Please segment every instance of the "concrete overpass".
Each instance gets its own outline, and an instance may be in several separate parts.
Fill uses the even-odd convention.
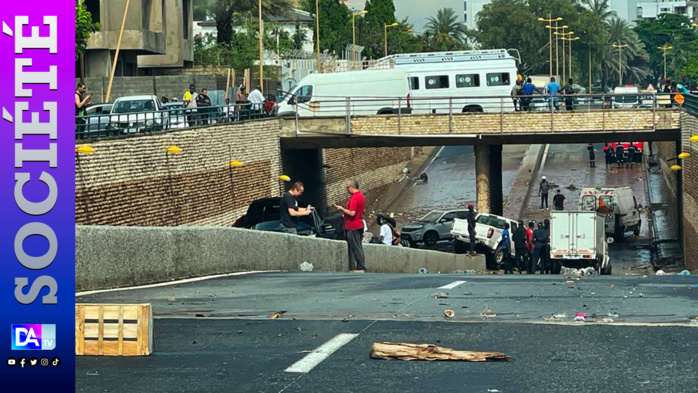
[[[281,120],[281,148],[288,150],[303,150],[325,148],[470,145],[475,145],[477,183],[477,207],[479,211],[502,214],[502,144],[556,144],[631,141],[676,141],[677,156],[681,151],[681,138],[680,109],[650,108],[603,110],[587,110],[540,112],[460,113],[453,114],[348,116],[327,118],[295,118]]]

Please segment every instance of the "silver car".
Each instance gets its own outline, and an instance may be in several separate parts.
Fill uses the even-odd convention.
[[[416,247],[418,243],[423,243],[427,246],[432,247],[439,241],[453,239],[451,232],[452,225],[455,218],[465,219],[467,210],[435,210],[427,214],[418,220],[407,224],[402,227],[402,239],[408,241],[411,247]]]
[[[169,114],[165,111],[157,96],[151,95],[144,95],[140,96],[119,97],[114,103],[110,115],[110,128],[114,129],[126,134],[132,133],[143,132],[160,131],[169,128]]]

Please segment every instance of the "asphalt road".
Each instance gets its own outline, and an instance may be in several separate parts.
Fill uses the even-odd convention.
[[[525,276],[411,275],[327,273],[266,273],[79,296],[77,302],[123,303],[152,302],[154,309],[154,353],[146,357],[78,357],[76,367],[77,392],[457,392],[695,392],[698,385],[698,322],[692,322],[698,312],[698,276],[666,276],[582,277],[572,289],[567,287],[562,276]],[[456,349],[504,352],[515,360],[491,363],[396,361],[369,359],[371,343],[384,341],[434,344]],[[288,367],[318,354],[317,349],[341,333],[357,335],[304,373],[285,372]],[[584,312],[590,316],[586,322],[571,322],[575,312]],[[565,313],[569,316],[553,322],[544,319],[552,313]],[[598,321],[608,313],[617,314],[609,324]],[[442,315],[446,308],[455,310],[456,317],[448,319]],[[479,315],[488,306],[497,316],[485,317]],[[268,319],[268,313],[287,311],[278,319]],[[438,288],[451,283],[452,289]]]

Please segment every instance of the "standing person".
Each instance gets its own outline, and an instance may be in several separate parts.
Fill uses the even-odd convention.
[[[197,108],[197,97],[198,95],[195,90],[195,85],[191,84],[188,91],[185,92],[183,98],[183,107],[187,115],[187,120],[189,127],[197,126]],[[186,109],[189,108],[189,110]]]
[[[209,121],[208,119],[210,111],[211,101],[207,94],[207,89],[203,88],[200,94],[197,95],[196,100],[197,105],[198,109],[198,114],[199,116],[198,123],[202,125],[208,125]]]
[[[543,227],[546,232],[547,236],[542,256],[543,264],[545,268],[545,274],[552,274],[552,266],[550,258],[550,219],[545,219],[543,223]]]
[[[527,252],[528,254],[527,263],[531,264],[530,263],[533,258],[534,245],[533,238],[533,233],[535,228],[535,224],[534,221],[529,221],[527,229],[526,227],[527,243]]]
[[[470,256],[475,256],[476,255],[475,251],[476,235],[475,229],[476,225],[474,206],[473,204],[468,204],[468,211],[466,214],[466,219],[468,224],[468,228],[470,251]]]
[[[555,77],[550,77],[550,83],[546,87],[547,93],[550,97],[549,96],[550,106],[550,110],[552,111],[554,106],[554,110],[559,110],[559,104],[558,99],[559,101],[558,93],[561,89],[560,84],[555,81]]]
[[[254,90],[250,92],[247,98],[251,105],[251,110],[261,112],[263,109],[263,104],[265,99],[258,85]]]
[[[542,176],[542,179],[539,185],[539,194],[538,194],[541,198],[541,210],[544,210],[544,206],[545,206],[545,210],[548,210],[548,197],[550,185],[546,178],[546,176]]]
[[[533,257],[529,266],[528,274],[535,274],[536,268],[539,262],[544,256],[545,249],[547,244],[549,235],[544,228],[542,223],[538,223],[538,228],[533,232],[533,236],[534,248]],[[541,274],[543,274],[545,266],[541,265]]]
[[[558,211],[563,211],[566,206],[566,197],[562,194],[560,189],[557,189],[556,194],[553,198],[553,201],[554,209]]]
[[[532,95],[538,90],[534,84],[533,85],[532,80],[530,76],[522,86],[521,89],[522,98],[521,96],[521,106],[523,111],[530,111],[530,106],[532,99]]]
[[[302,182],[298,181],[292,184],[291,189],[283,194],[280,203],[279,212],[280,210],[280,228],[281,232],[292,234],[297,234],[298,217],[307,216],[313,213],[314,208],[310,205],[305,208],[299,208],[298,205],[297,198],[303,194],[304,190],[304,186]]]
[[[613,162],[613,149],[606,143],[604,147],[604,152],[606,169],[609,169],[610,166]]]
[[[249,103],[248,99],[247,98],[248,96],[246,92],[246,87],[242,85],[241,84],[235,95],[235,101],[237,105],[235,109],[238,114],[238,118],[240,113],[240,112],[246,109],[250,109],[245,106],[245,105]]]
[[[587,148],[589,152],[589,160],[590,168],[595,168],[595,150],[594,145],[593,143],[589,143],[587,147]]]
[[[509,230],[510,226],[509,223],[504,223],[504,229],[502,235],[501,248],[503,253],[504,271],[505,274],[513,274],[512,266],[511,251],[511,239]]]
[[[363,216],[365,204],[365,198],[359,187],[358,181],[354,180],[350,180],[346,182],[346,190],[350,195],[346,208],[335,204],[336,209],[344,213],[343,219],[346,238],[348,245],[350,271],[363,273],[366,269],[365,264],[365,257],[361,242],[363,229]]]
[[[385,245],[389,245],[389,246],[393,244],[393,233],[392,229],[387,220],[384,216],[380,215],[377,218],[377,222],[380,227],[379,238],[380,242]]]
[[[627,152],[628,150],[628,154],[627,165],[629,165],[631,169],[632,168],[634,167],[634,163],[636,162],[637,158],[637,147],[631,142],[628,147]]]
[[[563,91],[566,108],[567,111],[571,111],[575,108],[573,108],[574,100],[573,94],[575,93],[573,86],[573,79],[569,77],[567,85],[564,87]]]
[[[276,103],[275,98],[273,95],[269,94],[264,102],[264,108],[266,116],[271,116],[273,113],[276,106]]]
[[[617,168],[622,168],[625,159],[624,154],[624,148],[622,144],[623,143],[617,142],[615,150],[615,159],[617,163]]]
[[[80,138],[84,137],[83,133],[84,133],[85,126],[84,125],[86,122],[84,117],[86,113],[86,107],[92,103],[91,98],[93,94],[85,95],[86,89],[86,85],[80,81],[77,85],[75,95],[75,111],[76,135]]]
[[[514,239],[515,255],[515,265],[520,275],[525,269],[526,271],[525,263],[527,259],[526,257],[528,253],[528,238],[527,231],[524,225],[524,221],[519,221],[517,228],[514,232],[513,239]]]
[[[520,101],[520,97],[522,93],[522,81],[518,78],[515,84],[512,89],[511,93],[512,99],[514,106],[515,111],[520,111],[521,109]]]

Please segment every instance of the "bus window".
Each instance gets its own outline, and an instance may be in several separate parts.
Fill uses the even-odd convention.
[[[449,88],[449,81],[447,75],[442,75],[440,76],[429,76],[425,77],[425,85],[427,89],[436,89]]]
[[[487,76],[487,85],[490,86],[505,86],[509,85],[510,82],[509,73],[488,73]]]
[[[479,74],[463,74],[461,75],[456,75],[456,88],[479,87],[480,85]]]
[[[419,82],[419,78],[417,77],[409,77],[408,80],[410,85],[410,89],[413,90],[419,90],[420,87]]]

